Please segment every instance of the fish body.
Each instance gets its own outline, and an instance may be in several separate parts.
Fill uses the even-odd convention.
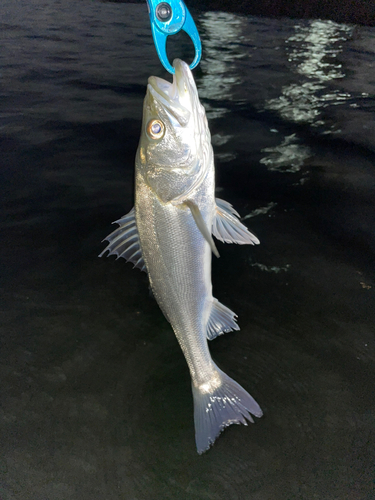
[[[239,221],[233,208],[223,200],[215,199],[215,174],[210,134],[204,109],[200,103],[194,79],[187,64],[178,59],[173,62],[175,70],[173,84],[155,77],[150,77],[144,104],[142,131],[136,158],[135,207],[128,215],[116,222],[121,226],[107,238],[109,244],[102,254],[107,250],[118,257],[124,257],[147,272],[153,294],[165,316],[172,326],[187,362],[191,376],[194,401],[194,413],[197,449],[199,453],[206,451],[225,427],[234,423],[246,423],[246,419],[253,422],[251,414],[260,417],[263,413],[255,400],[238,384],[218,368],[211,358],[207,340],[225,332],[239,329],[234,313],[215,299],[212,294],[211,271],[212,252],[218,255],[211,233],[222,241],[255,244],[259,241]]]

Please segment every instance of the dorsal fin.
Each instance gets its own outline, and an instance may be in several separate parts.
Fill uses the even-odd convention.
[[[105,249],[100,253],[99,257],[102,257],[106,251],[110,251],[106,256],[116,255],[117,259],[121,257],[127,261],[133,263],[135,267],[143,271],[147,272],[145,264],[143,259],[138,232],[135,219],[135,213],[134,208],[131,211],[120,219],[114,222],[120,226],[102,241],[108,241],[109,243]]]

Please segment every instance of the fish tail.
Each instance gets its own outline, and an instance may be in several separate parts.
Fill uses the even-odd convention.
[[[208,450],[222,431],[232,424],[242,424],[247,425],[247,420],[254,424],[251,414],[259,418],[263,415],[262,411],[258,404],[251,395],[236,382],[216,367],[217,372],[209,382],[202,384],[198,387],[192,385],[194,402],[194,415],[196,444],[198,453],[201,454]]]

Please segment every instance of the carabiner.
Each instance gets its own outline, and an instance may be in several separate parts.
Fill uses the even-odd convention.
[[[191,69],[195,68],[198,64],[201,58],[202,52],[202,48],[199,34],[193,19],[190,13],[182,0],[168,0],[160,2],[160,0],[147,0],[152,32],[155,45],[159,58],[161,62],[167,71],[173,74],[175,71],[168,59],[166,51],[166,47],[167,37],[177,33],[182,29],[189,35],[193,42],[195,50],[195,56],[193,61],[190,66]]]

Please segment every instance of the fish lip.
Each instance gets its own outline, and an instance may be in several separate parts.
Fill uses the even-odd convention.
[[[188,74],[190,73],[190,69],[187,63],[182,60],[178,58],[175,58],[173,62],[173,68],[175,69],[175,73],[174,76],[179,79],[183,77],[183,78],[187,78]]]
[[[173,82],[169,82],[163,78],[152,76],[148,78],[148,84],[159,94],[165,99],[170,100],[170,99],[174,100],[178,99],[178,94],[179,89],[186,87],[186,84],[189,80],[189,66],[185,62],[180,59],[176,58],[173,62],[173,66],[175,70],[175,74],[173,76]]]
[[[169,100],[174,97],[173,87],[173,83],[167,81],[159,77],[151,76],[148,80],[148,85],[150,85],[154,91],[158,94],[163,98],[167,100]]]

